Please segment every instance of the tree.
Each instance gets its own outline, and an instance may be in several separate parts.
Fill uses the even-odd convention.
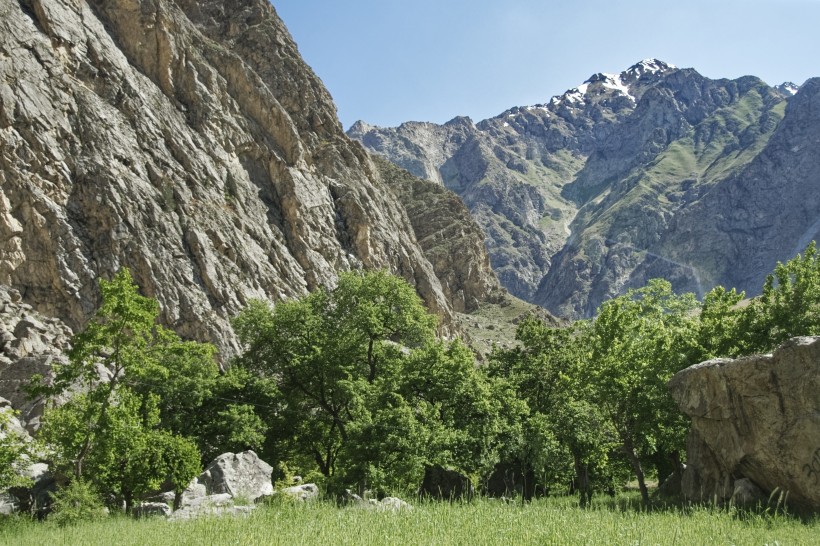
[[[526,402],[526,413],[522,416],[521,435],[509,442],[506,457],[512,460],[512,467],[520,466],[525,477],[524,498],[530,498],[534,492],[536,478],[546,488],[567,482],[572,479],[575,490],[579,492],[582,507],[587,505],[597,485],[593,476],[604,477],[608,450],[612,447],[613,432],[600,412],[588,401],[590,394],[582,366],[582,336],[586,323],[580,322],[565,328],[554,328],[531,316],[519,324],[515,335],[521,346],[511,349],[494,351],[490,358],[489,373],[493,376],[504,377],[513,385],[516,397]]]
[[[674,295],[668,281],[653,279],[644,287],[603,303],[583,342],[588,348],[587,369],[592,387],[591,400],[611,422],[619,437],[624,454],[627,458],[638,481],[643,501],[648,505],[649,499],[642,462],[643,456],[661,452],[679,460],[687,428],[686,422],[669,395],[665,384],[672,375],[690,363],[692,339],[694,335],[694,319],[697,302],[692,294]]]
[[[0,412],[0,491],[4,491],[10,488],[26,486],[30,480],[24,477],[23,472],[30,462],[30,446],[23,435],[12,429],[11,424],[12,412],[3,408]]]
[[[411,286],[398,277],[379,271],[343,273],[334,289],[320,289],[299,300],[279,303],[274,308],[263,302],[253,302],[234,320],[234,327],[246,349],[234,365],[253,373],[269,386],[269,406],[264,418],[270,433],[267,444],[272,454],[292,468],[317,469],[331,486],[380,487],[397,490],[419,482],[426,465],[443,460],[467,472],[478,471],[493,454],[498,407],[484,378],[476,369],[472,354],[461,344],[435,341],[435,320],[426,310]]]
[[[816,243],[812,241],[807,247],[802,255],[798,255],[784,264],[779,262],[772,273],[767,276],[760,296],[756,298],[744,309],[742,319],[742,328],[746,335],[744,353],[769,351],[793,336],[820,334],[820,258],[817,253]]]
[[[158,308],[156,301],[140,295],[127,269],[123,269],[109,282],[100,280],[103,304],[83,332],[73,338],[68,364],[56,368],[54,381],[48,385],[40,378],[35,379],[33,392],[56,396],[77,389],[81,392],[59,407],[48,409],[45,414],[42,436],[53,449],[58,468],[71,474],[75,480],[91,479],[101,492],[115,495],[124,500],[129,510],[134,497],[156,488],[168,478],[180,492],[199,471],[199,453],[194,443],[161,426],[185,428],[177,412],[192,411],[208,389],[200,387],[216,374],[211,346],[182,341],[172,332],[157,324]]]

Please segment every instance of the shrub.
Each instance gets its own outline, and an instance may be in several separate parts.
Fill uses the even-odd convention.
[[[71,482],[53,495],[52,512],[48,519],[61,527],[72,525],[82,522],[99,520],[107,517],[107,511],[104,507],[97,493],[89,483],[78,479]]]

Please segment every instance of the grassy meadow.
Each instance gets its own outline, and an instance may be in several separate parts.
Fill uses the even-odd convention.
[[[418,503],[412,511],[382,512],[353,507],[342,508],[326,503],[261,506],[248,518],[208,518],[191,521],[171,522],[159,519],[137,521],[122,517],[112,517],[104,521],[63,528],[51,524],[15,519],[0,522],[0,544],[22,545],[67,544],[96,545],[179,544],[452,544],[507,544],[671,545],[718,544],[800,545],[817,544],[820,539],[820,520],[804,521],[780,514],[744,515],[730,509],[692,508],[642,511],[636,497],[620,497],[616,500],[600,497],[591,510],[580,510],[574,498],[542,499],[526,505],[482,499],[471,503]]]

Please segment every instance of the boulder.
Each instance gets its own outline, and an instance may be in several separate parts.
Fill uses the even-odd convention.
[[[316,500],[319,496],[319,490],[318,486],[312,483],[302,484],[290,487],[284,488],[278,491],[279,494],[282,494],[297,500],[304,501]]]
[[[233,497],[245,498],[252,502],[263,496],[267,496],[273,494],[273,488],[271,480],[272,467],[257,456],[255,452],[249,450],[238,454],[230,453],[222,454],[213,461],[198,478],[198,483],[204,486],[208,495],[226,493]],[[189,488],[194,486],[193,482]]]
[[[736,494],[738,479],[747,478],[757,486],[766,498],[775,491],[787,492],[789,505],[801,511],[820,512],[820,369],[820,337],[799,337],[786,342],[772,354],[747,357],[735,360],[721,359],[708,361],[688,368],[673,376],[668,385],[675,400],[683,412],[691,418],[692,424],[687,444],[687,467],[682,480],[683,496],[689,500],[726,501]]]
[[[29,485],[25,487],[17,487],[9,490],[9,494],[16,499],[16,505],[20,512],[26,513],[38,517],[43,517],[49,513],[51,504],[51,496],[57,489],[57,482],[45,463],[32,463],[21,474],[31,480]]]
[[[472,498],[474,493],[474,489],[470,479],[466,476],[453,469],[446,468],[438,465],[429,467],[425,471],[425,475],[420,490],[421,495],[433,497],[433,498],[450,500],[464,498]]]
[[[765,503],[767,499],[759,488],[749,478],[744,478],[734,481],[734,488],[731,501],[737,506],[746,507],[753,507]]]
[[[252,505],[244,505],[238,506],[234,504],[233,497],[229,494],[223,493],[221,494],[211,495],[194,499],[187,505],[171,514],[168,520],[187,520],[201,517],[216,516],[246,516],[252,512],[256,507]]]
[[[659,498],[676,498],[681,495],[682,487],[682,473],[678,471],[674,471],[662,481],[655,492],[655,496]]]
[[[172,511],[168,504],[160,502],[143,502],[132,509],[132,516],[137,519],[152,517],[168,517],[171,515]]]

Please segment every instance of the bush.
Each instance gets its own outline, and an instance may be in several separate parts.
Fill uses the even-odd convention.
[[[82,480],[74,480],[53,495],[52,512],[48,520],[55,522],[58,526],[63,527],[83,522],[100,520],[107,516],[107,511],[102,504],[97,493],[89,483]]]

